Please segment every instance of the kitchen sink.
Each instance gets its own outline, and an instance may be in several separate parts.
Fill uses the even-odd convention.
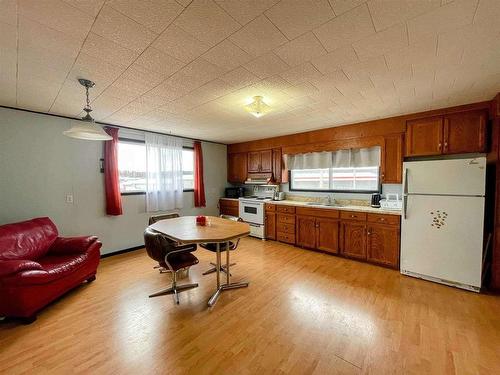
[[[337,203],[333,203],[329,204],[330,203],[311,202],[307,202],[306,205],[313,206],[331,207],[343,207],[343,205]]]

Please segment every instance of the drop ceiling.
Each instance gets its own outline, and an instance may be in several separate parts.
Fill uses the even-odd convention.
[[[228,143],[286,134],[491,99],[500,89],[500,0],[310,0],[176,0],[37,0],[0,0],[0,105],[74,117],[81,116],[85,93],[76,79],[87,78],[97,83],[91,93],[94,117],[102,122]],[[257,119],[245,111],[244,107],[254,95],[262,95],[273,111]]]

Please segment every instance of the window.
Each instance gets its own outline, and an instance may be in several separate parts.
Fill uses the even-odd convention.
[[[379,192],[379,167],[359,167],[357,168],[334,168],[310,169],[290,170],[290,190],[320,191],[333,192]]]
[[[144,142],[132,140],[128,140],[120,139],[118,146],[118,163],[120,186],[120,190],[122,194],[143,194],[146,190],[146,148]],[[192,148],[185,147],[183,150],[183,185],[184,191],[192,191],[194,188],[194,152]]]

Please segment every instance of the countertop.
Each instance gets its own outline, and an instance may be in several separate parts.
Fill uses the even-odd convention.
[[[283,200],[281,201],[267,201],[266,203],[272,204],[283,205],[306,207],[325,209],[329,209],[351,211],[372,213],[387,214],[401,216],[401,210],[390,210],[379,208],[375,208],[368,206],[350,205],[334,206],[316,205],[312,205],[307,202],[288,200]]]
[[[340,210],[372,213],[385,214],[401,216],[401,210],[390,210],[379,208],[374,208],[370,206],[352,205],[330,206],[321,205],[321,204],[316,205],[308,204],[308,202],[291,200],[284,200],[280,201],[264,201],[268,204],[287,205],[294,206],[315,208]],[[219,198],[225,200],[238,201],[238,198]]]
[[[239,201],[239,199],[237,198],[229,198],[223,197],[219,199],[224,200],[235,201]]]

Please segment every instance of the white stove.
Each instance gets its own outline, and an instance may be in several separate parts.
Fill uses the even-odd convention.
[[[250,225],[250,235],[256,237],[263,239],[265,238],[264,232],[265,210],[264,208],[265,202],[272,201],[272,197],[266,196],[250,196],[246,197],[239,197],[239,217],[243,219],[247,223]]]

